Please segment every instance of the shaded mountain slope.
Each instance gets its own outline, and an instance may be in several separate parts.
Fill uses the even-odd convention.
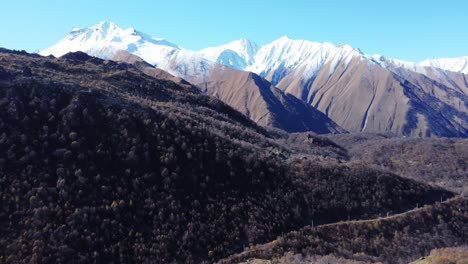
[[[387,213],[397,213],[419,205],[430,204],[442,197],[451,197],[453,193],[376,170],[312,163],[290,158],[289,151],[275,142],[275,136],[220,101],[202,94],[190,86],[182,86],[170,81],[152,78],[132,65],[97,59],[82,53],[72,53],[58,59],[29,55],[25,53],[0,50],[0,189],[1,196],[0,219],[0,262],[12,263],[31,262],[37,263],[148,262],[207,263],[242,251],[245,245],[267,242],[282,233],[303,227],[312,221],[323,223],[348,219],[365,219]]]
[[[319,134],[328,133],[342,133],[346,131],[341,128],[334,122],[325,115],[313,107],[299,100],[292,95],[286,94],[261,77],[253,73],[236,70],[222,66],[216,66],[209,76],[208,81],[200,82],[194,81],[193,83],[199,87],[205,92],[216,97],[230,105],[261,125],[279,128],[289,132],[293,132],[312,131]]]
[[[353,163],[359,163],[371,165],[391,171],[403,176],[423,182],[437,185],[460,193],[464,191],[468,193],[468,139],[452,139],[446,138],[432,139],[398,138],[393,135],[377,134],[350,134],[346,135],[331,135],[328,137],[341,146],[347,149]]]

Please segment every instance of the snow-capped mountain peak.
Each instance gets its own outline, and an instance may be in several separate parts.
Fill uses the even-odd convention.
[[[120,31],[124,30],[114,23],[110,21],[103,21],[89,28],[99,31],[104,32],[113,31],[118,30],[116,31]]]
[[[61,56],[69,52],[79,51],[83,51],[91,55],[98,56],[104,58],[111,58],[116,51],[121,50],[127,50],[130,52],[134,52],[138,50],[143,50],[147,51],[151,46],[162,46],[179,49],[178,46],[163,39],[151,37],[132,28],[124,29],[112,22],[108,21],[104,21],[87,28],[73,28],[67,36],[59,42],[53,46],[40,52],[41,55],[48,55]],[[142,52],[138,55],[144,55]]]
[[[282,42],[291,40],[289,36],[288,35],[284,35],[282,36],[275,41],[279,41]]]
[[[464,57],[456,58],[447,58],[433,59],[425,60],[419,63],[420,66],[433,67],[439,68],[445,70],[456,72],[461,72],[465,74],[468,74],[468,56]]]
[[[343,45],[337,46],[328,42],[321,43],[304,40],[295,40],[291,39],[287,36],[283,36],[269,44],[261,47],[255,56],[255,63],[245,69],[254,72],[264,77],[271,75],[271,79],[274,84],[284,76],[293,70],[299,68],[303,69],[302,73],[306,76],[311,77],[315,75],[326,63],[330,62],[332,70],[340,61],[345,60],[345,63],[349,63],[354,56],[360,56],[360,52],[348,45]]]
[[[203,49],[197,52],[206,59],[211,61],[231,67],[237,69],[241,69],[241,70],[254,63],[254,57],[260,47],[255,43],[247,39],[240,39],[231,42],[227,44],[216,47],[212,47]]]
[[[125,29],[110,21],[104,21],[87,28],[73,28],[69,34],[54,46],[40,52],[41,55],[50,55],[61,56],[69,52],[80,51],[109,60],[118,50],[125,50],[144,59],[150,63],[166,70],[175,61],[169,62],[172,57],[178,62],[187,61],[187,65],[202,61],[205,65],[217,63],[240,70],[251,71],[269,79],[274,83],[294,69],[300,68],[304,78],[313,78],[325,65],[329,65],[329,71],[333,72],[338,65],[348,65],[353,58],[360,58],[385,68],[394,69],[403,68],[425,74],[425,67],[433,67],[468,74],[468,57],[428,60],[417,63],[388,58],[381,55],[369,55],[347,44],[337,45],[327,42],[322,43],[305,40],[295,40],[286,35],[279,38],[268,44],[261,46],[247,39],[240,39],[220,46],[207,48],[196,52],[184,49],[164,39],[150,36],[133,28]]]
[[[86,28],[80,29],[82,28],[73,28],[70,33],[68,37],[69,40],[73,40],[78,39],[83,42],[88,40],[99,41],[123,35],[126,33],[130,33],[131,29],[127,32],[112,22],[107,21],[103,21],[93,26]]]

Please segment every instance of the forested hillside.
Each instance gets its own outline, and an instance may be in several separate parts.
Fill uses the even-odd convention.
[[[295,233],[288,233],[308,226],[391,215],[454,197],[452,192],[360,164],[347,163],[347,150],[324,138],[311,142],[309,148],[322,147],[328,151],[300,151],[298,144],[302,138],[289,138],[283,132],[259,126],[219,100],[203,95],[187,83],[177,83],[148,76],[131,65],[97,59],[82,53],[71,53],[62,58],[42,57],[21,52],[0,50],[0,263],[152,263],[211,263],[240,252],[253,245],[268,242],[284,234],[283,247],[288,250],[307,248],[306,244],[294,245]],[[460,213],[445,204],[434,207],[437,212],[430,217],[414,215],[417,230],[439,229],[438,214],[452,229],[452,222],[460,227],[458,233],[448,236],[462,242],[466,212],[464,200],[456,200]],[[354,236],[372,238],[378,232],[388,232],[386,224],[371,227],[366,224],[358,234],[343,233],[343,238]],[[329,252],[337,245],[351,252],[355,244],[339,240],[324,244],[320,254]],[[388,226],[389,233],[404,227],[399,224]],[[428,245],[447,246],[430,240]],[[313,159],[320,154],[324,159]],[[337,232],[346,232],[337,227]]]

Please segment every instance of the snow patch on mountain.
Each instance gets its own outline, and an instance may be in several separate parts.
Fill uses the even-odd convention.
[[[248,66],[254,64],[254,57],[260,47],[255,43],[249,40],[245,39],[240,39],[221,46],[208,48],[198,51],[198,54],[211,61],[231,67],[236,69],[243,70]]]
[[[466,74],[468,74],[468,56],[464,57],[456,58],[449,58],[431,59],[420,62],[419,65],[429,67],[433,67],[438,68],[449,71],[456,72],[460,72]]]
[[[165,53],[170,50],[179,49],[178,46],[163,39],[151,37],[132,28],[123,29],[112,22],[105,21],[88,28],[74,28],[66,37],[56,44],[51,47],[40,52],[41,55],[48,55],[61,56],[69,52],[82,51],[92,55],[107,59],[111,57],[119,50],[126,50],[139,56],[149,59],[154,54],[161,51]]]
[[[427,75],[426,67],[420,65],[416,63],[412,62],[389,58],[382,55],[377,54],[372,56],[371,60],[382,67],[390,70],[398,74],[404,69],[408,70],[422,74]]]
[[[323,43],[314,42],[303,40],[293,40],[286,36],[279,38],[271,43],[261,47],[254,58],[255,63],[245,68],[245,70],[254,72],[263,77],[270,76],[274,85],[293,69],[302,69],[303,78],[310,78],[318,74],[325,64],[330,63],[330,72],[334,71],[337,65],[342,62],[349,64],[353,57],[360,56],[360,52],[348,45],[343,45],[337,46],[327,42]]]

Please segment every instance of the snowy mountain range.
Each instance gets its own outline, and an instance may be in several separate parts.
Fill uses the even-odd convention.
[[[262,75],[267,75],[272,69],[294,67],[307,64],[307,73],[312,74],[327,62],[331,62],[335,65],[342,60],[349,60],[353,57],[359,57],[373,61],[379,64],[384,60],[405,68],[413,70],[419,67],[434,67],[449,71],[468,74],[468,57],[452,58],[430,59],[417,63],[391,59],[378,55],[368,55],[348,45],[336,45],[327,42],[321,43],[304,40],[293,40],[285,35],[269,44],[261,46],[247,39],[240,39],[221,46],[205,48],[199,51],[191,51],[161,38],[152,37],[132,28],[124,29],[112,22],[104,21],[88,28],[74,28],[66,37],[56,44],[40,52],[41,55],[48,55],[61,56],[71,51],[83,51],[104,58],[110,58],[119,50],[126,50],[142,58],[146,61],[155,65],[162,64],[168,56],[178,56],[190,60],[206,60],[232,67],[236,69],[250,71]]]
[[[272,121],[259,122],[263,114],[257,113],[258,119],[252,118],[254,112],[245,105],[246,96],[234,99],[232,91],[242,92],[239,87],[255,87],[263,97],[255,76],[241,85],[236,80],[246,72],[250,72],[264,79],[285,95],[291,95],[318,109],[348,131],[389,132],[406,135],[427,136],[433,135],[446,136],[456,136],[468,134],[468,81],[468,57],[426,60],[420,63],[408,62],[377,55],[370,55],[348,45],[338,45],[301,40],[293,40],[285,36],[262,46],[245,39],[237,40],[221,46],[192,51],[160,38],[151,37],[132,28],[124,29],[111,22],[106,21],[88,28],[74,29],[63,39],[51,47],[40,52],[41,55],[61,56],[71,51],[82,51],[94,56],[106,59],[113,59],[118,52],[123,50],[139,57],[150,64],[171,74],[191,82],[207,93],[216,96],[263,125],[271,125]],[[266,104],[264,111],[273,107]]]

